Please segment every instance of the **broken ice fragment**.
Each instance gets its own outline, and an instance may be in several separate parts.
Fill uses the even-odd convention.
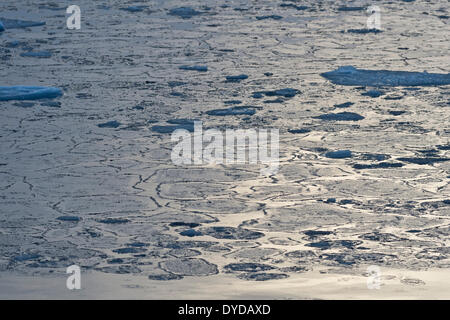
[[[348,158],[352,157],[352,154],[350,150],[340,150],[336,151],[332,151],[325,153],[325,157],[330,158],[337,159]]]
[[[26,100],[49,99],[59,97],[63,94],[61,89],[52,87],[23,86],[12,86],[10,87],[0,87],[0,101],[19,100]]]
[[[364,119],[364,117],[356,113],[350,112],[342,112],[340,113],[333,113],[325,114],[315,117],[316,118],[326,121],[358,121]]]
[[[152,127],[151,128],[152,131],[159,133],[171,133],[177,130],[182,129],[192,132],[194,131],[194,120],[186,119],[171,119],[167,121],[169,123],[173,125],[156,125]]]
[[[299,6],[292,3],[284,3],[280,4],[280,7],[290,7],[295,9],[299,11],[300,11],[308,9],[308,7],[306,6]]]
[[[25,28],[29,27],[42,26],[46,24],[45,22],[27,21],[14,19],[0,18],[0,21],[2,21],[5,30],[6,29]]]
[[[361,95],[370,97],[375,98],[379,97],[384,94],[382,93],[384,92],[377,90],[370,90],[368,91],[361,94]]]
[[[180,236],[181,235],[189,237],[200,236],[202,235],[202,233],[193,229],[187,229],[187,230],[180,232]]]
[[[296,89],[290,88],[283,88],[285,89],[280,89],[271,91],[267,91],[255,92],[257,93],[264,94],[267,96],[280,96],[288,98],[294,97],[296,95],[300,93],[300,91]]]
[[[249,274],[244,274],[237,276],[241,279],[245,280],[258,281],[262,281],[275,280],[284,279],[290,277],[286,274],[278,273],[247,273]]]
[[[209,115],[217,116],[238,115],[253,115],[255,114],[255,110],[251,108],[243,106],[237,106],[239,107],[235,107],[224,109],[218,109],[210,110],[206,112]]]
[[[450,161],[450,158],[440,158],[436,157],[416,158],[408,157],[404,157],[402,158],[398,158],[399,161],[411,163],[420,165],[424,165],[436,163],[441,162]]]
[[[342,6],[337,9],[339,11],[361,11],[365,10],[365,7],[354,7],[348,6],[350,7],[345,6]]]
[[[351,102],[344,102],[346,103],[336,104],[335,103],[334,107],[339,108],[347,108],[353,105],[355,103]]]
[[[240,272],[257,272],[270,270],[275,269],[275,268],[269,265],[257,263],[232,263],[225,266],[224,269],[225,270],[229,272],[235,271]]]
[[[295,134],[302,134],[311,132],[311,129],[306,128],[303,128],[299,129],[288,129],[288,132]]]
[[[20,56],[25,57],[46,58],[50,58],[52,55],[52,53],[48,51],[44,51],[36,52],[28,51],[30,52],[24,52],[20,54]]]
[[[57,218],[57,220],[71,222],[76,222],[80,221],[80,218],[76,216],[61,216]]]
[[[242,75],[230,76],[226,76],[226,81],[229,82],[241,82],[239,81],[244,80],[248,78],[248,75],[244,74],[240,74]]]
[[[350,29],[346,31],[349,33],[356,33],[361,34],[376,33],[374,34],[382,32],[382,30],[374,28],[370,29],[364,28],[362,29]]]
[[[179,67],[179,69],[183,70],[194,71],[203,72],[207,72],[208,70],[207,66],[190,66],[184,65]]]
[[[116,128],[120,126],[121,124],[121,123],[115,120],[111,121],[103,123],[96,125],[100,128]]]
[[[353,168],[360,170],[365,169],[381,169],[396,168],[403,167],[403,164],[401,163],[395,163],[383,162],[379,162],[381,163],[371,164],[355,164],[354,163]]]
[[[450,85],[450,74],[441,74],[422,72],[396,71],[382,70],[370,70],[358,69],[352,66],[343,66],[333,71],[322,73],[321,76],[329,80],[335,84],[351,86],[371,86],[375,87],[382,86],[425,86]]]
[[[257,16],[256,19],[259,20],[264,20],[268,19],[279,20],[283,18],[282,16],[276,15],[268,15],[264,16]]]

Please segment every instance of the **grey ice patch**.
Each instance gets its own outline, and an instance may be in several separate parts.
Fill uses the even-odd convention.
[[[211,275],[219,273],[218,272],[217,266],[203,259],[191,258],[183,258],[181,259],[172,259],[164,261],[160,263],[160,267],[165,271],[178,275],[187,276],[204,276]]]
[[[209,235],[217,239],[228,239],[251,240],[260,238],[264,236],[264,234],[260,232],[248,230],[243,228],[225,227],[215,226],[217,227],[212,227],[204,228],[200,230],[204,235]]]

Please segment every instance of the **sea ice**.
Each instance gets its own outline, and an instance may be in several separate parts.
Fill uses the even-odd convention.
[[[229,82],[241,82],[239,81],[244,80],[248,78],[248,75],[244,74],[239,74],[241,75],[230,76],[226,76],[226,81]]]
[[[45,22],[29,21],[13,19],[1,18],[0,19],[2,22],[5,30],[6,29],[25,28],[38,26],[42,26],[46,24]]]
[[[141,12],[148,8],[148,6],[143,5],[141,6],[132,6],[120,8],[120,10],[127,11],[135,13],[136,12]]]
[[[311,129],[306,128],[303,128],[299,129],[288,129],[288,132],[295,134],[302,134],[311,132]]]
[[[285,8],[289,7],[293,8],[299,11],[302,11],[308,9],[308,7],[306,6],[299,6],[292,3],[284,3],[280,4],[280,7],[287,7]]]
[[[379,97],[384,94],[382,91],[376,90],[370,90],[368,91],[361,94],[361,95],[370,97],[375,98]]]
[[[354,164],[352,168],[360,170],[365,169],[381,169],[396,168],[403,167],[403,164],[401,163],[379,162],[381,163],[371,164]]]
[[[197,236],[201,236],[202,234],[202,233],[193,229],[188,229],[186,230],[185,230],[181,232],[180,231],[180,235],[191,237]]]
[[[52,55],[52,53],[48,51],[44,51],[36,52],[28,51],[30,52],[24,52],[20,54],[20,56],[25,57],[46,58],[50,58]]]
[[[340,150],[336,151],[332,151],[325,153],[325,157],[330,158],[337,159],[348,158],[352,157],[352,154],[350,150]]]
[[[365,7],[354,7],[348,6],[350,7],[344,6],[342,6],[338,8],[338,11],[361,11],[365,10]]]
[[[327,121],[358,121],[364,119],[364,117],[356,113],[350,112],[342,112],[340,113],[333,113],[325,114],[315,117],[322,120]]]
[[[166,122],[172,125],[156,125],[151,128],[152,131],[159,133],[171,133],[177,130],[182,129],[192,132],[194,131],[194,121],[196,120],[186,119],[171,119]]]
[[[355,103],[351,102],[344,102],[346,103],[336,104],[335,103],[334,107],[339,108],[347,108],[353,105]]]
[[[425,86],[450,85],[450,74],[441,74],[422,72],[394,71],[384,70],[370,70],[358,69],[352,66],[343,66],[333,71],[322,73],[321,76],[329,80],[335,84],[351,86],[371,86],[375,87],[382,86]]]
[[[189,7],[181,7],[177,8],[174,8],[169,11],[169,15],[179,16],[180,17],[184,19],[188,19],[193,17],[194,16],[201,14],[202,12],[197,11]]]
[[[224,265],[224,270],[231,272],[233,271],[242,272],[257,272],[270,270],[275,269],[275,268],[269,265],[257,263],[232,263],[225,266]]]
[[[185,276],[204,276],[216,274],[218,273],[218,269],[216,265],[209,262],[203,259],[191,258],[183,258],[179,259],[172,259],[164,261],[160,263],[160,267],[165,271],[178,275]]]
[[[259,20],[264,20],[268,19],[279,20],[283,18],[282,16],[276,15],[268,15],[264,16],[257,16],[256,19]]]
[[[370,33],[374,33],[376,34],[382,32],[382,30],[374,28],[369,29],[365,28],[361,29],[350,29],[346,31],[349,33],[366,34]]]
[[[290,277],[286,274],[276,273],[249,273],[247,274],[243,274],[238,276],[239,278],[244,280],[261,281],[275,280],[284,279]]]
[[[179,69],[183,70],[194,71],[203,72],[207,72],[208,70],[207,66],[190,66],[184,65],[179,67]]]
[[[48,99],[55,98],[63,95],[61,88],[49,87],[25,86],[15,86],[5,87],[1,86],[0,89],[0,101],[19,100],[27,100]]]
[[[252,231],[247,229],[230,227],[214,226],[216,227],[212,227],[204,228],[200,231],[205,235],[209,235],[217,239],[238,239],[251,240],[259,238],[264,236],[264,234],[260,232],[256,231]]]
[[[121,123],[115,120],[114,120],[112,121],[111,121],[103,123],[96,125],[100,128],[118,128],[121,124]]]
[[[223,109],[218,109],[210,110],[206,112],[208,115],[217,116],[238,115],[248,115],[250,116],[255,114],[255,110],[253,108],[249,107],[241,106],[237,106],[239,107],[235,107]]]
[[[265,91],[255,92],[252,94],[259,96],[257,97],[262,97],[262,95],[271,96],[279,96],[287,98],[291,98],[295,96],[300,93],[300,91],[296,89],[290,88],[285,88],[283,89],[274,90],[270,91]]]

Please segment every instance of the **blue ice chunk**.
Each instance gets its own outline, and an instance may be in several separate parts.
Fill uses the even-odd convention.
[[[23,254],[21,255],[15,256],[14,259],[16,261],[22,261],[35,260],[39,258],[41,256],[37,254]]]
[[[100,128],[118,128],[121,124],[121,123],[115,120],[111,121],[110,121],[96,125]]]
[[[450,85],[450,74],[441,74],[422,72],[394,71],[384,70],[370,70],[358,69],[352,66],[343,66],[333,71],[322,73],[321,76],[329,80],[335,84],[351,86],[370,86],[374,87],[385,86],[425,86]]]
[[[340,150],[336,151],[332,151],[325,153],[325,157],[329,158],[338,159],[348,158],[352,157],[352,154],[350,150]]]
[[[264,16],[257,16],[256,19],[259,20],[264,20],[268,19],[279,20],[283,18],[282,16],[276,15],[268,15]]]
[[[226,81],[229,82],[239,82],[248,78],[248,75],[244,74],[240,74],[242,75],[230,76],[226,76]]]
[[[256,111],[251,107],[242,106],[238,106],[236,107],[229,108],[223,109],[218,109],[210,110],[206,112],[209,115],[217,116],[238,115],[250,115],[248,116],[254,115]]]
[[[353,165],[353,168],[360,170],[365,169],[381,169],[398,168],[403,167],[403,164],[401,163],[379,162],[381,163],[371,164],[358,164],[358,163]]]
[[[30,108],[34,106],[36,104],[32,102],[21,101],[19,102],[14,103],[15,106],[23,108]]]
[[[108,224],[124,224],[130,222],[130,220],[129,219],[121,218],[106,218],[104,219],[98,220],[98,222]]]
[[[52,53],[48,51],[44,51],[36,52],[28,51],[30,52],[24,52],[20,54],[20,56],[25,57],[46,58],[50,58],[52,55]]]
[[[299,129],[288,129],[288,132],[294,134],[303,134],[311,132],[311,129],[306,128],[303,128]]]
[[[326,121],[358,121],[364,119],[364,117],[356,113],[350,112],[342,112],[340,113],[334,113],[324,114],[317,117],[316,118]]]
[[[2,32],[6,29],[5,28],[1,21],[0,22],[0,32]]]
[[[179,69],[183,70],[196,71],[200,72],[204,72],[208,71],[208,70],[207,66],[192,66],[182,65],[184,66],[180,66]]]
[[[187,230],[180,232],[180,235],[191,237],[197,236],[201,236],[203,234],[199,231],[197,231],[193,229],[187,229]]]
[[[295,9],[299,11],[302,11],[308,9],[308,7],[306,6],[299,6],[292,3],[284,3],[280,4],[280,7],[290,7]]]
[[[347,30],[347,33],[365,34],[373,33],[377,34],[382,32],[382,30],[374,28],[368,29],[369,28],[365,28],[361,29],[351,29]]]
[[[5,42],[5,47],[12,48],[18,47],[18,46],[22,44],[23,43],[17,40],[13,40],[11,41],[10,41],[6,43]],[[1,26],[0,28],[1,30]]]
[[[0,21],[2,21],[5,30],[6,29],[26,28],[30,27],[41,26],[42,26],[46,24],[45,22],[29,21],[13,19],[1,18],[0,16]]]
[[[232,104],[230,105],[235,104],[240,104],[243,102],[240,100],[226,100],[228,101],[224,101],[223,103],[228,105]]]
[[[368,91],[361,94],[361,95],[370,97],[375,98],[379,97],[384,94],[382,91],[376,90],[370,90]]]
[[[281,89],[269,91],[264,91],[254,92],[253,95],[254,98],[260,98],[264,95],[269,96],[279,96],[287,98],[291,98],[295,96],[300,93],[300,91],[296,89],[290,88],[283,88],[285,89]]]
[[[348,6],[342,6],[337,9],[339,11],[343,11],[347,12],[352,11],[361,11],[365,10],[365,7],[350,6],[346,7]]]
[[[19,100],[29,100],[46,99],[50,99],[58,97],[63,95],[61,88],[49,87],[25,86],[12,86],[10,87],[0,87],[0,101]]]
[[[282,98],[277,98],[272,100],[268,100],[262,101],[267,104],[272,103],[283,103],[285,100]]]
[[[194,125],[195,121],[199,121],[200,120],[192,119],[181,118],[177,119],[170,119],[166,121],[167,123],[181,125]]]
[[[406,162],[421,165],[434,164],[434,163],[450,161],[450,158],[429,157],[422,158],[403,157],[401,158],[396,159],[403,162]]]
[[[344,102],[346,103],[336,104],[335,103],[334,107],[339,108],[347,108],[353,105],[355,103],[351,102]]]
[[[186,130],[190,132],[194,132],[194,123],[184,123],[186,124],[170,125],[156,125],[151,127],[152,132],[163,133],[161,134],[168,133],[172,133],[177,130]]]
[[[80,221],[80,217],[74,216],[61,216],[57,218],[57,220],[71,222],[76,222]]]

